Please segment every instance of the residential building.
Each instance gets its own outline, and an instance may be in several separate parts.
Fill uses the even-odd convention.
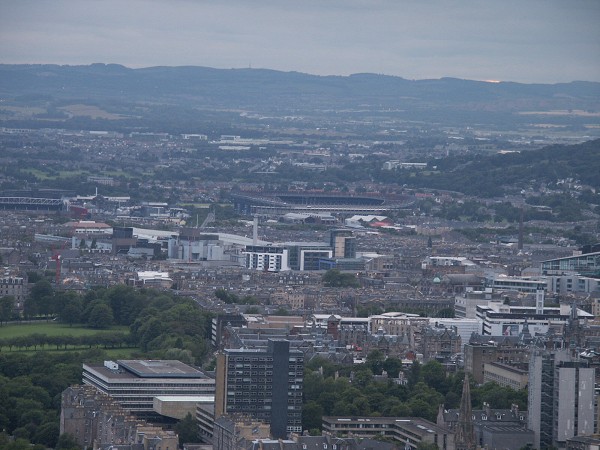
[[[511,409],[492,409],[489,404],[483,403],[483,409],[472,410],[471,413],[475,438],[475,443],[478,447],[493,450],[519,450],[533,443],[533,431],[527,429],[527,411],[519,411],[518,405],[512,405]],[[459,409],[444,410],[441,406],[437,418],[437,425],[449,429],[452,433],[456,430],[459,420],[460,413]]]
[[[212,439],[214,450],[229,450],[238,448],[242,441],[252,441],[258,439],[270,439],[270,428],[268,424],[255,420],[248,416],[240,415],[233,415],[231,416],[222,416],[214,421],[214,427]]]
[[[225,326],[229,325],[235,327],[240,327],[246,325],[246,320],[242,314],[238,313],[223,313],[225,314],[220,314],[215,317],[213,317],[211,327],[211,337],[212,345],[216,348],[220,348],[223,334]]]
[[[461,337],[455,328],[440,325],[436,326],[425,326],[421,332],[421,341],[420,350],[423,355],[424,361],[434,360],[445,361],[454,356],[461,353],[462,343]]]
[[[217,356],[215,406],[215,419],[227,414],[242,413],[270,424],[273,437],[282,439],[287,437],[289,433],[298,433],[302,431],[302,400],[304,365],[304,356],[302,352],[290,348],[290,341],[283,339],[269,339],[266,348],[254,348],[226,349]]]
[[[150,426],[146,423],[133,417],[112,398],[91,386],[81,385],[70,387],[63,391],[61,399],[60,433],[70,433],[81,448],[102,448],[114,446],[124,450],[130,450],[134,448],[142,448],[146,450],[173,450],[177,448],[178,442],[178,436],[172,431],[165,431],[158,427]]]
[[[287,242],[283,245],[287,248],[289,260],[288,262],[290,269],[302,271],[312,271],[319,270],[320,260],[331,258],[333,255],[333,251],[329,244],[324,242]]]
[[[424,275],[438,275],[438,276],[446,274],[464,274],[467,268],[474,268],[478,266],[472,261],[465,257],[437,256],[429,256],[422,261],[421,266]]]
[[[520,341],[520,336],[489,336],[473,335],[468,343],[464,345],[464,361],[465,371],[473,376],[474,381],[479,384],[484,382],[485,363],[498,362],[515,367],[526,368],[529,360],[529,351]]]
[[[0,297],[12,296],[14,299],[13,311],[18,314],[22,313],[24,308],[24,303],[28,293],[27,283],[25,281],[22,277],[11,277],[0,278]]]
[[[288,261],[288,249],[282,246],[268,245],[248,245],[242,254],[244,258],[246,268],[268,272],[277,272],[289,270]]]

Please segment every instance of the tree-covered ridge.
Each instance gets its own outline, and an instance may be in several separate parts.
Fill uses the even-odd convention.
[[[428,176],[423,175],[406,180],[410,184],[416,186],[456,191],[467,194],[491,197],[500,196],[508,190],[522,189],[543,183],[555,185],[563,180],[572,179],[580,183],[600,190],[600,139],[570,146],[556,145],[536,150],[504,154],[448,157],[430,162],[430,166],[436,166],[436,171]]]

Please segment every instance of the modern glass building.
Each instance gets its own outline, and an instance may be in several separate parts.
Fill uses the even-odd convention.
[[[596,278],[600,278],[600,252],[590,253],[548,260],[541,263],[541,270],[543,275],[558,275],[576,273],[585,276]]]

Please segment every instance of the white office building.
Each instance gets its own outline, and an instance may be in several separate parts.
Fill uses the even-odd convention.
[[[92,386],[108,395],[133,414],[142,418],[154,418],[154,398],[161,396],[180,396],[184,397],[214,395],[215,391],[215,380],[207,376],[199,370],[176,360],[118,360],[117,362],[111,361],[106,361],[102,364],[83,364],[83,384]]]

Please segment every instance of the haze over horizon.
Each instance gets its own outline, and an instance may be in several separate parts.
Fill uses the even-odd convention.
[[[51,64],[84,65],[98,62],[119,64],[134,68],[158,66],[200,66],[220,68],[260,68],[323,75],[347,75],[355,73],[378,73],[410,79],[428,79],[448,77],[476,80],[493,80],[529,83],[552,83],[576,81],[600,81],[600,2],[593,0],[542,0],[491,2],[467,0],[417,2],[385,0],[345,0],[293,2],[288,0],[269,0],[216,2],[184,0],[132,0],[124,3],[114,0],[25,0],[17,2],[0,0],[0,62],[10,64]]]

